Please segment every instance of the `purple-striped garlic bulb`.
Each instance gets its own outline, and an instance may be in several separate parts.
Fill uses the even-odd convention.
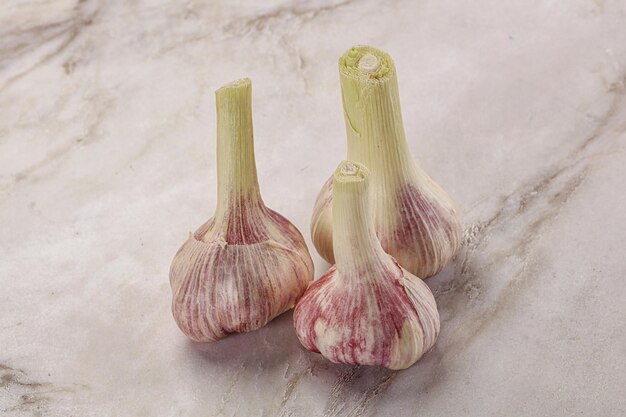
[[[439,272],[454,255],[460,243],[461,223],[455,206],[447,193],[428,176],[411,157],[404,131],[400,107],[396,72],[391,56],[377,49],[366,46],[357,46],[348,51],[339,59],[339,69],[347,138],[347,149],[348,159],[363,163],[371,170],[370,201],[375,229],[384,250],[395,258],[405,269],[422,278],[426,278]],[[330,263],[334,263],[332,228],[332,181],[328,180],[324,185],[316,201],[311,223],[312,240],[319,254]]]
[[[384,252],[377,238],[370,215],[368,194],[369,170],[357,162],[345,161],[340,164],[333,177],[333,240],[336,263],[327,273],[311,284],[297,305],[294,312],[294,323],[297,335],[304,347],[314,352],[318,352],[333,362],[340,363],[383,366],[392,369],[403,369],[412,365],[433,346],[438,336],[440,325],[439,316],[433,294],[424,282],[401,267],[393,257]]]
[[[251,83],[248,78],[230,83],[216,91],[217,117],[217,204],[214,216],[193,233],[174,256],[170,271],[170,282],[173,294],[172,311],[176,322],[185,335],[196,341],[214,341],[236,332],[247,332],[260,328],[277,316],[292,308],[304,292],[313,277],[313,264],[302,235],[286,218],[265,206],[260,195],[254,155],[251,100]]]

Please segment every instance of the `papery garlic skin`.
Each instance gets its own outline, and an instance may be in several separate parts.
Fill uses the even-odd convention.
[[[182,246],[174,257],[170,270],[170,282],[173,294],[172,311],[179,328],[191,339],[202,342],[218,340],[231,333],[247,332],[260,328],[277,316],[290,309],[302,295],[313,277],[313,264],[302,235],[287,219],[265,206],[260,195],[255,164],[252,128],[251,93],[251,80],[241,79],[223,87],[216,92],[217,112],[217,159],[218,197],[215,215],[199,228]]]
[[[454,255],[459,247],[462,229],[458,212],[448,194],[422,170],[411,156],[405,136],[400,108],[396,71],[391,57],[382,51],[366,46],[356,46],[340,58],[339,66],[348,148],[348,159],[362,163],[371,170],[370,201],[376,232],[385,251],[393,256],[405,269],[422,278],[426,278],[439,272]],[[311,233],[313,242],[320,255],[330,263],[334,263],[332,229],[332,181],[328,180],[324,185],[316,201],[311,222]]]
[[[340,363],[383,366],[392,369],[403,369],[412,365],[433,346],[439,334],[440,324],[435,300],[428,286],[421,280],[404,269],[389,255],[385,253],[376,236],[369,212],[368,187],[368,170],[363,165],[345,160],[333,175],[333,222],[335,255],[337,262],[327,273],[311,284],[294,310],[294,323],[297,335],[303,346],[311,351],[318,352],[333,362]]]

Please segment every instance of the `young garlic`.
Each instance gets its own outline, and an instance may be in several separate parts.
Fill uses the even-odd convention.
[[[376,232],[384,250],[395,258],[405,269],[422,278],[426,278],[439,272],[452,257],[460,245],[461,225],[457,212],[449,196],[412,159],[405,136],[400,108],[396,71],[391,57],[382,51],[366,46],[357,46],[348,51],[338,60],[347,137],[348,159],[363,163],[372,171],[370,198]],[[311,233],[313,242],[320,255],[330,263],[334,263],[332,228],[332,190],[333,182],[329,179],[323,187],[316,201],[311,223]]]
[[[260,328],[277,316],[293,307],[313,277],[313,264],[302,235],[287,219],[265,206],[260,195],[254,156],[251,101],[251,83],[248,78],[230,83],[216,91],[217,117],[217,206],[214,216],[199,228],[182,246],[173,259],[170,271],[170,282],[173,294],[172,311],[177,324],[186,335],[196,341],[214,341],[234,332],[247,332]]]
[[[391,256],[384,252],[376,236],[369,212],[368,192],[369,170],[357,162],[343,161],[337,169],[333,177],[333,240],[336,263],[327,273],[311,284],[295,308],[294,320],[297,336],[305,348],[320,353],[332,362],[367,365],[378,365],[393,369],[403,369],[412,365],[433,346],[438,336],[440,325],[436,303],[432,293],[424,282],[401,267]]]

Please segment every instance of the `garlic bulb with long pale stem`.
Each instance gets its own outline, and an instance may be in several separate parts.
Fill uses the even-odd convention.
[[[177,324],[186,335],[195,341],[214,341],[234,332],[247,332],[260,328],[277,316],[293,307],[313,277],[313,264],[302,235],[286,218],[265,206],[260,195],[254,155],[251,101],[251,81],[243,78],[220,88],[216,93],[217,115],[217,161],[218,197],[215,215],[190,236],[175,255],[170,270],[170,281],[173,294],[172,311]]]
[[[351,49],[339,59],[339,69],[347,137],[348,159],[363,163],[371,170],[370,201],[376,233],[385,251],[393,256],[407,270],[423,279],[440,271],[456,252],[460,243],[461,225],[457,210],[447,193],[430,178],[411,157],[405,136],[400,108],[396,71],[391,57],[382,51],[366,46],[358,46]],[[315,204],[311,225],[312,240],[320,255],[330,263],[334,263],[332,228],[332,179],[323,186]]]
[[[438,336],[440,325],[435,299],[426,284],[400,266],[391,256],[384,252],[376,236],[369,210],[368,188],[369,174],[367,168],[355,162],[345,161],[338,168],[333,177],[333,240],[336,263],[327,273],[311,284],[295,308],[294,321],[297,336],[305,348],[320,353],[333,362],[366,365],[378,365],[393,369],[402,369],[410,366],[432,347]]]

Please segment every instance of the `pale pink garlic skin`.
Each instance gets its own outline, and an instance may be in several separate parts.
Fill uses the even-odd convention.
[[[297,335],[304,347],[338,363],[383,366],[392,369],[403,369],[412,365],[434,345],[439,333],[440,323],[435,300],[429,288],[422,280],[405,270],[389,255],[385,253],[376,237],[369,211],[369,204],[367,198],[369,171],[362,165],[349,161],[342,163],[334,175],[333,226],[335,233],[333,237],[337,263],[325,274],[310,285],[294,311],[294,323]]]
[[[292,224],[279,214],[265,207],[264,220],[260,221],[261,229],[244,235],[236,231],[221,235],[212,218],[191,235],[177,253],[171,265],[170,281],[173,294],[172,311],[178,327],[190,338],[198,342],[216,341],[232,333],[248,332],[263,327],[274,318],[292,308],[305,291],[313,276],[313,265],[302,236]],[[245,230],[240,221],[231,222],[231,230]],[[250,238],[255,235],[264,236],[262,240]],[[246,242],[230,244],[226,242]]]
[[[260,194],[255,163],[252,127],[251,92],[250,80],[243,78],[216,91],[217,113],[217,163],[218,195],[215,215],[190,236],[175,255],[170,268],[170,282],[172,290],[172,312],[177,324],[184,334],[196,341],[205,342],[218,340],[231,333],[249,332],[265,325],[275,317],[292,308],[304,292],[313,277],[313,263],[302,235],[286,218],[265,206]]]
[[[320,353],[332,362],[338,363],[381,366],[392,369],[403,369],[412,365],[431,349],[439,335],[440,323],[435,300],[428,286],[421,280],[396,264],[391,268],[379,273],[376,280],[362,279],[373,271],[366,271],[362,274],[340,274],[334,266],[324,275],[312,283],[294,311],[294,318],[297,335],[302,345],[309,350]]]
[[[454,255],[460,244],[462,227],[458,211],[448,194],[423,171],[411,156],[403,126],[395,67],[390,55],[371,47],[357,45],[340,58],[339,67],[347,141],[348,159],[364,164],[371,172],[369,201],[373,218],[375,230],[384,250],[395,258],[401,266],[420,278],[426,278],[439,272]],[[331,264],[335,261],[333,250],[332,205],[332,181],[328,180],[323,186],[316,200],[311,221],[311,233],[313,242],[320,255]]]

